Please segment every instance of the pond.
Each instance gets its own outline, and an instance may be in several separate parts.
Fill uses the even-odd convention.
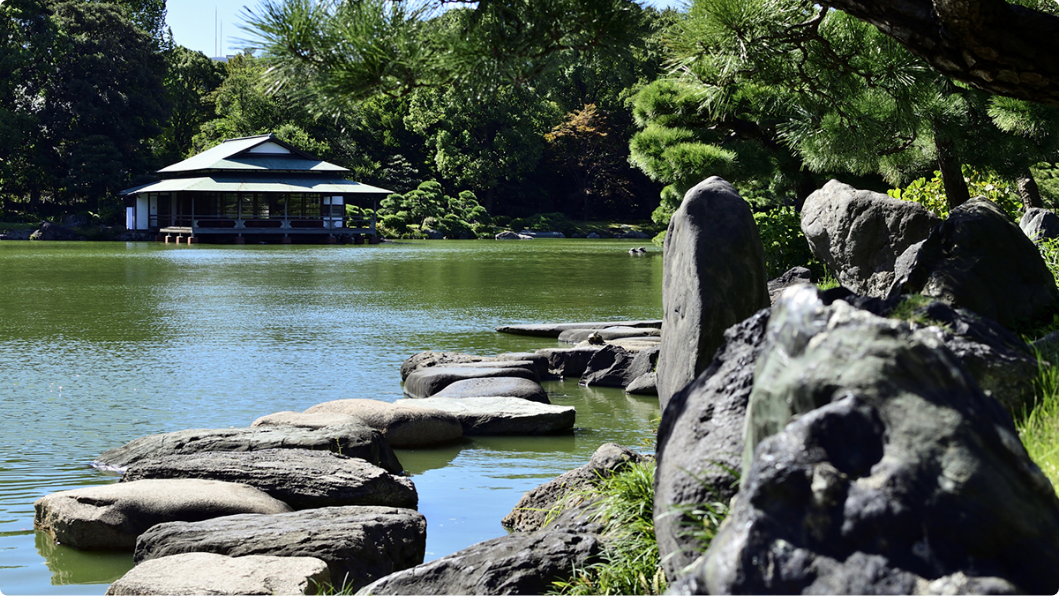
[[[400,364],[410,355],[428,349],[487,355],[562,346],[555,340],[495,333],[501,324],[661,318],[661,252],[652,246],[644,256],[630,256],[628,240],[572,240],[415,242],[364,246],[169,246],[150,243],[54,243],[0,242],[0,591],[10,594],[100,594],[133,565],[130,553],[88,553],[57,545],[33,529],[33,501],[52,492],[116,480],[88,465],[100,453],[143,435],[186,429],[248,426],[258,416],[338,399],[368,398],[392,401],[401,398]],[[445,448],[396,451],[419,491],[420,511],[428,518],[427,561],[506,533],[499,523],[525,491],[586,462],[597,447],[610,440],[649,452],[658,413],[657,399],[629,396],[616,389],[585,389],[570,379],[545,383],[553,403],[577,407],[577,429],[559,437],[482,437]]]

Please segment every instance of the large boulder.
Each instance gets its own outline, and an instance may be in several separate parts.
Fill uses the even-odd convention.
[[[702,553],[705,547],[686,530],[695,522],[687,515],[688,511],[704,503],[728,503],[737,491],[736,480],[744,448],[743,437],[746,410],[754,379],[754,370],[761,351],[770,314],[770,309],[764,309],[725,332],[725,341],[711,365],[692,383],[672,397],[663,413],[657,436],[654,512],[655,530],[663,567],[669,580],[673,580]]]
[[[330,584],[330,575],[325,561],[312,557],[286,557],[264,556],[229,557],[210,553],[187,553],[148,561],[135,567],[108,587],[105,595],[112,596],[202,594],[229,595],[315,594]]]
[[[464,436],[523,435],[552,434],[571,431],[575,422],[575,407],[546,404],[516,397],[478,397],[451,398],[436,396],[414,401],[447,412],[455,417],[462,426]],[[406,400],[398,400],[398,404]]]
[[[553,509],[569,494],[581,488],[585,488],[614,473],[630,463],[641,463],[646,457],[626,447],[613,443],[606,443],[599,447],[587,464],[563,474],[552,480],[525,493],[510,513],[500,521],[503,526],[519,532],[529,532],[541,529]]]
[[[298,449],[270,449],[250,452],[205,452],[182,455],[171,455],[149,460],[142,460],[129,466],[122,477],[122,483],[150,479],[196,478],[241,483],[255,487],[297,509],[350,505],[374,505],[415,508],[418,500],[416,490],[410,479],[392,474],[359,458],[352,458],[328,451],[313,451]]]
[[[721,343],[725,329],[745,319],[758,310],[769,306],[764,250],[749,207],[729,183],[716,176],[703,181],[687,192],[679,208],[670,221],[664,245],[663,288],[663,333],[657,371],[657,384],[660,404],[663,410],[671,397],[694,379],[708,366]]]
[[[272,427],[209,429],[194,429],[144,436],[100,455],[92,465],[105,470],[122,471],[131,464],[144,459],[152,459],[168,455],[195,453],[209,451],[255,451],[265,449],[294,449],[327,450],[362,459],[393,473],[402,473],[402,466],[380,432],[360,423],[334,425],[317,429],[293,427]]]
[[[535,371],[521,366],[505,367],[443,366],[438,366],[427,368],[422,368],[411,373],[406,379],[404,385],[404,393],[413,398],[423,398],[432,396],[451,384],[459,381],[471,379],[502,377],[519,377],[539,384],[539,378]]]
[[[460,440],[463,435],[461,425],[456,418],[445,412],[411,404],[399,405],[378,400],[362,399],[346,399],[327,402],[315,405],[304,411],[306,415],[325,414],[353,416],[368,426],[380,431],[391,446],[398,448],[415,448],[448,443]]]
[[[773,312],[748,408],[742,489],[730,513],[697,568],[672,589],[685,593],[956,593],[949,590],[1001,593],[1053,593],[1059,590],[1059,500],[1051,484],[1026,453],[1011,419],[998,402],[985,395],[955,357],[934,334],[899,321],[886,320],[837,300],[828,307],[807,289],[786,294]]]
[[[579,382],[582,386],[625,387],[638,377],[649,373],[654,372],[660,349],[659,347],[643,350],[635,354],[617,346],[611,345],[605,345],[602,350],[597,351],[589,362]]]
[[[424,516],[414,510],[382,507],[329,507],[275,515],[236,515],[194,523],[175,522],[157,525],[142,535],[137,542],[134,557],[136,563],[189,552],[207,552],[235,557],[258,555],[290,557],[316,557],[326,562],[334,585],[355,589],[396,571],[422,564],[425,552],[426,523]]]
[[[602,549],[602,542],[596,535],[563,529],[504,536],[477,544],[445,557],[385,577],[364,588],[361,593],[377,595],[417,594],[428,595],[471,594],[544,594],[554,589],[552,582],[571,579],[575,569],[582,569],[596,561]]]
[[[1042,321],[1050,321],[1059,308],[1059,290],[1053,277],[1033,242],[993,203],[983,198],[975,198],[950,211],[949,217],[932,231],[918,252],[908,273],[894,283],[893,293],[919,293],[992,319],[1009,328],[1031,326]]]
[[[925,239],[941,220],[918,203],[891,198],[884,194],[866,190],[860,190],[836,180],[832,180],[806,198],[802,209],[801,228],[813,253],[834,272],[840,284],[859,294],[875,297],[883,297],[887,295],[894,281],[895,260],[910,246]]]
[[[542,404],[551,404],[547,394],[539,383],[525,378],[500,376],[489,378],[474,378],[454,382],[429,396],[438,398],[458,399],[487,397],[512,397]]]
[[[562,377],[581,377],[587,367],[588,363],[598,350],[603,349],[603,345],[595,345],[567,348],[547,348],[541,349],[536,352],[548,359],[549,369],[554,371]]]
[[[1059,217],[1052,211],[1041,208],[1030,208],[1022,216],[1019,223],[1020,228],[1026,236],[1036,243],[1049,239],[1059,238]]]
[[[49,534],[54,541],[76,548],[87,550],[132,550],[138,536],[156,524],[173,521],[195,521],[242,513],[272,514],[292,511],[288,505],[249,485],[208,480],[178,479],[174,480],[148,480],[82,488],[54,493],[37,500],[34,504],[35,513],[34,528]]]

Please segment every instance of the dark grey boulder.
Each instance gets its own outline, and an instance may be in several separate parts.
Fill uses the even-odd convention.
[[[500,521],[502,525],[519,532],[529,532],[542,529],[551,509],[558,505],[565,496],[578,489],[586,487],[632,463],[640,463],[647,457],[628,448],[614,443],[606,443],[598,448],[588,463],[583,466],[567,472],[548,482],[525,493],[512,511]]]
[[[193,429],[141,437],[102,454],[92,463],[96,467],[109,470],[122,471],[131,464],[143,460],[178,454],[188,454],[209,451],[255,451],[265,449],[292,449],[329,450],[365,460],[392,473],[401,473],[402,466],[381,433],[362,424],[342,424],[315,429],[289,426],[217,429]]]
[[[597,351],[589,362],[579,382],[583,386],[625,387],[638,377],[654,371],[659,351],[658,347],[640,351],[635,354],[617,346],[607,345],[602,349]]]
[[[939,218],[917,203],[891,198],[884,194],[855,188],[834,179],[807,197],[802,210],[801,228],[813,253],[834,272],[840,284],[859,294],[875,297],[883,297],[887,295],[894,281],[895,260],[911,245],[927,238],[933,228],[940,222]]]
[[[1035,325],[1042,321],[1050,321],[1059,308],[1059,292],[1055,280],[1032,241],[993,203],[983,198],[975,198],[952,210],[948,218],[933,230],[919,251],[908,273],[894,283],[893,293],[921,293],[959,308],[964,308],[994,320],[1010,329]]]
[[[602,349],[603,345],[592,345],[569,348],[545,348],[536,351],[548,359],[550,369],[563,377],[576,377],[581,378],[590,360],[598,350]]]
[[[1023,233],[1035,243],[1050,239],[1059,238],[1059,217],[1052,211],[1041,208],[1030,208],[1025,212],[1020,220],[1019,226]]]
[[[425,351],[413,355],[404,361],[401,368],[401,377],[404,382],[413,371],[421,369],[460,363],[475,363],[496,361],[492,358],[454,352],[443,352]]]
[[[398,404],[408,401],[445,411],[456,418],[462,426],[463,434],[469,436],[521,435],[553,434],[571,431],[576,419],[575,407],[541,403],[516,397],[479,397],[449,398],[436,395],[432,397],[416,400],[397,400]]]
[[[770,302],[775,303],[782,291],[791,286],[805,284],[813,284],[811,271],[807,268],[798,266],[790,269],[775,279],[769,280],[767,284]]]
[[[243,484],[197,479],[152,480],[88,487],[49,494],[34,502],[34,528],[46,533],[56,542],[79,549],[92,550],[132,550],[138,536],[156,524],[178,520],[195,521],[241,513],[280,513],[292,510],[288,505],[255,488]]]
[[[544,404],[551,404],[546,392],[540,384],[528,379],[516,377],[494,377],[492,378],[476,378],[457,381],[448,385],[443,389],[428,396],[456,399],[483,397],[512,397]]]
[[[563,331],[574,329],[600,329],[610,327],[628,327],[661,329],[662,320],[630,320],[628,321],[591,322],[582,322],[550,324],[505,325],[494,328],[497,332],[520,335],[558,338]]]
[[[136,563],[189,552],[206,552],[236,557],[251,555],[266,555],[288,557],[315,557],[326,562],[334,585],[357,589],[381,577],[422,563],[425,552],[426,522],[424,516],[415,510],[383,507],[329,507],[275,515],[236,515],[192,523],[181,522],[160,524],[143,533],[137,542],[134,557]]]
[[[533,352],[517,352],[515,353],[502,353],[496,355],[496,359],[501,362],[508,361],[529,361],[533,364],[538,376],[542,380],[548,380],[562,378],[558,375],[550,370],[548,360],[546,356]]]
[[[745,319],[761,308],[769,306],[764,251],[749,207],[729,183],[715,176],[703,181],[687,192],[680,206],[670,221],[663,250],[663,332],[657,372],[657,384],[660,404],[663,410],[670,398],[705,370],[722,342],[725,329]]]
[[[495,240],[516,240],[520,239],[520,235],[510,230],[506,230],[496,234],[494,237]]]
[[[532,360],[501,360],[495,357],[495,361],[474,363],[456,363],[447,366],[454,368],[473,368],[477,369],[481,368],[494,369],[521,369],[530,374],[529,378],[535,381],[539,382],[540,378],[537,372],[537,363]]]
[[[826,306],[808,290],[785,295],[772,313],[749,404],[742,488],[731,512],[698,566],[673,589],[678,593],[923,593],[935,588],[1050,593],[1059,591],[1059,500],[1053,487],[1023,448],[1011,418],[996,400],[989,398],[936,335],[903,322],[883,319],[840,300]]]
[[[508,378],[515,377],[524,379],[539,384],[539,379],[535,371],[521,367],[478,367],[436,366],[438,367],[425,368],[414,371],[406,379],[404,385],[405,394],[413,398],[422,398],[432,396],[453,383],[473,379],[481,379],[501,377]]]
[[[287,594],[316,594],[322,587],[330,586],[330,576],[326,563],[314,557],[280,557],[256,555],[241,557],[230,557],[209,553],[187,553],[148,561],[135,567],[108,587],[106,596],[122,596],[167,594],[260,595]]]
[[[695,381],[672,397],[662,415],[657,437],[657,464],[655,478],[654,518],[656,535],[666,576],[672,581],[701,554],[705,546],[691,537],[687,530],[694,521],[686,515],[688,510],[703,503],[727,503],[737,492],[736,480],[744,449],[745,414],[754,379],[754,370],[761,353],[770,313],[770,309],[763,309],[751,317],[726,331],[725,340],[712,363]]]
[[[418,500],[414,484],[407,478],[394,475],[361,459],[348,457],[328,451],[312,451],[300,449],[270,449],[250,452],[206,452],[183,455],[172,455],[149,460],[142,460],[129,466],[122,477],[122,482],[152,479],[195,478],[241,483],[255,487],[297,509],[351,505],[373,505],[415,508]]]
[[[651,372],[636,378],[625,387],[625,392],[629,394],[638,395],[652,395],[657,396],[656,373]]]
[[[544,594],[554,589],[551,582],[571,579],[575,569],[582,569],[596,561],[602,549],[602,542],[596,535],[563,529],[505,536],[476,544],[448,556],[385,577],[364,588],[360,593],[378,595],[417,594],[428,595],[467,594],[481,595],[504,594]]]
[[[1038,359],[1032,349],[1020,338],[995,322],[963,309],[955,309],[939,301],[935,301],[916,312],[927,320],[927,331],[933,332],[958,359],[976,381],[980,388],[997,400],[1013,415],[1020,415],[1032,407],[1035,396],[1034,383],[1040,372]]]

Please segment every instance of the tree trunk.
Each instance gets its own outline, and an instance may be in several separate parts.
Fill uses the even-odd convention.
[[[1017,179],[1018,192],[1026,210],[1037,207],[1038,208],[1043,207],[1043,203],[1038,186],[1028,167]]]
[[[956,154],[954,143],[935,131],[935,143],[937,151],[937,164],[940,171],[949,209],[950,210],[969,200],[969,191],[962,173],[962,165]]]

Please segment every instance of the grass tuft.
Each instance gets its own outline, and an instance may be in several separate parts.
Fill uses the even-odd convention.
[[[571,595],[594,594],[661,594],[668,585],[659,563],[659,553],[654,531],[653,515],[654,477],[655,463],[651,461],[638,464],[630,464],[617,473],[599,480],[594,486],[577,491],[568,497],[560,507],[568,508],[589,502],[589,519],[603,526],[604,551],[600,562],[575,570],[570,580],[553,582],[554,593]]]
[[[1035,382],[1035,406],[1016,419],[1016,426],[1021,440],[1031,458],[1041,469],[1055,487],[1059,486],[1059,367],[1049,365],[1040,359],[1038,378]]]

